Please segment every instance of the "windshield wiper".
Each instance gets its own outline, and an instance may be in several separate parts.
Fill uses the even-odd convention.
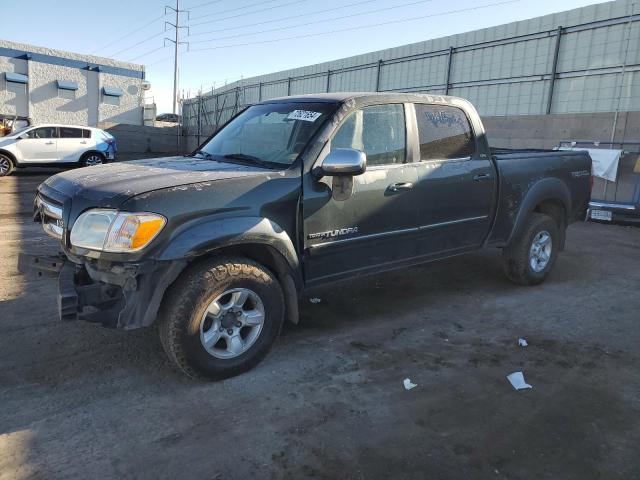
[[[191,156],[194,157],[198,155],[198,154],[202,155],[204,159],[209,160],[214,160],[214,156],[210,153],[199,149],[194,152],[193,153]]]
[[[233,160],[240,160],[250,164],[254,164],[268,168],[280,168],[283,166],[277,162],[273,162],[267,161],[255,156],[241,153],[231,153],[223,156],[223,158]]]

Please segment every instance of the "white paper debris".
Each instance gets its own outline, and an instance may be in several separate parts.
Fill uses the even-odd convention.
[[[525,382],[524,377],[522,372],[513,372],[506,377],[512,385],[516,390],[527,389],[534,388]]]
[[[412,383],[410,379],[409,378],[405,378],[403,383],[406,390],[410,390],[416,387],[418,385],[413,383]]]
[[[315,304],[317,304],[321,302],[321,299],[316,297],[314,297],[309,299],[310,303]]]
[[[523,338],[519,338],[518,343],[519,346],[522,347],[526,347],[528,346],[528,342]]]

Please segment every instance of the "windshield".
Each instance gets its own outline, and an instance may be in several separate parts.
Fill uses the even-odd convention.
[[[14,137],[18,136],[23,133],[27,130],[31,128],[31,126],[25,126],[16,129],[11,132],[7,137]]]
[[[279,103],[252,106],[239,115],[221,130],[195,153],[223,160],[265,164],[278,167],[291,165],[295,160],[335,106],[327,103]]]

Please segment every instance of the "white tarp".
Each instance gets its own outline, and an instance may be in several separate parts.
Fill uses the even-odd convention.
[[[567,147],[563,147],[559,150],[580,151],[587,151],[590,155],[592,159],[592,175],[614,182],[616,181],[619,161],[623,150],[609,149],[592,149],[575,147],[571,148]]]

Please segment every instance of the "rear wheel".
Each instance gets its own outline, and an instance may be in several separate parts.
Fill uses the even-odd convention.
[[[0,155],[0,177],[10,175],[13,171],[15,167],[13,161],[8,156],[1,154]]]
[[[81,160],[81,164],[83,167],[99,165],[106,162],[106,158],[102,154],[95,152],[89,152],[83,156]]]
[[[262,360],[279,334],[282,327],[284,316],[284,303],[282,289],[273,274],[259,264],[241,257],[225,257],[209,260],[193,267],[182,275],[171,288],[165,298],[160,319],[160,336],[164,350],[177,367],[189,376],[212,379],[222,379],[242,373],[250,369]]]
[[[522,233],[503,251],[504,269],[506,276],[515,283],[526,286],[539,284],[546,279],[556,260],[560,244],[560,236],[559,229],[555,221],[549,216],[538,213],[532,213]]]

